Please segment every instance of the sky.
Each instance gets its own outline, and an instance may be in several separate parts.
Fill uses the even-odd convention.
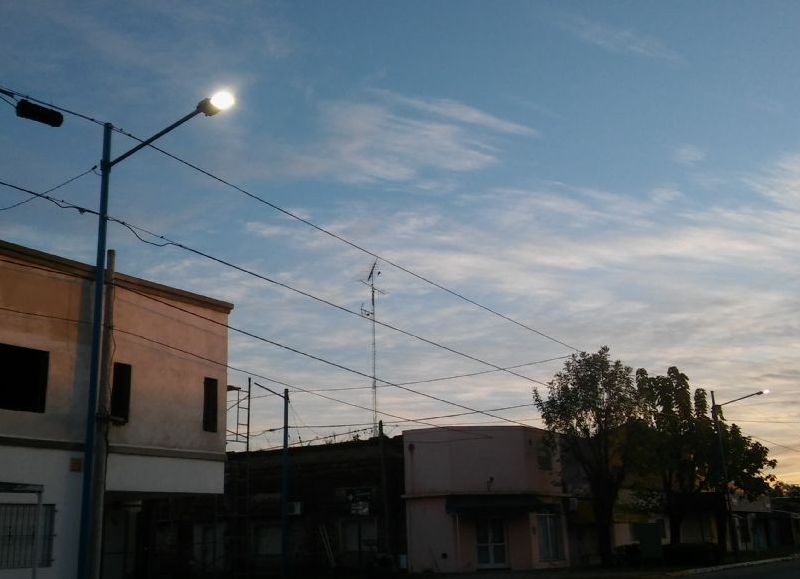
[[[33,0],[3,3],[0,85],[146,138],[176,120],[220,87],[236,93],[236,107],[214,117],[198,117],[161,139],[158,146],[219,179],[215,179],[154,150],[143,150],[113,168],[109,214],[220,260],[172,246],[147,245],[113,222],[108,231],[119,271],[235,303],[231,325],[318,359],[231,331],[229,357],[229,384],[244,386],[250,378],[276,390],[292,384],[291,442],[367,436],[371,420],[372,326],[359,312],[370,307],[370,289],[364,282],[378,254],[376,352],[377,379],[409,385],[378,387],[378,408],[389,435],[428,424],[542,424],[532,404],[532,389],[550,381],[569,354],[610,346],[612,358],[657,375],[676,365],[698,387],[714,390],[719,403],[767,388],[771,393],[726,406],[724,416],[771,450],[779,479],[800,484],[800,297],[800,58],[800,5],[791,1],[677,2],[385,1],[79,2]],[[90,170],[101,158],[102,128],[70,114],[59,129],[16,118],[12,106],[0,105],[0,180],[40,193],[83,174],[50,195],[93,209],[99,204],[99,177]],[[97,218],[36,199],[6,210],[31,196],[0,185],[0,239],[93,264]],[[281,400],[254,386],[251,433],[254,449],[280,446]],[[111,145],[119,155],[136,143],[118,132]],[[491,415],[462,413],[510,407]]]

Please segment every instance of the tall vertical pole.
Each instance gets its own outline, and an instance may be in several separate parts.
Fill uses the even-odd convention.
[[[288,577],[289,569],[289,531],[288,508],[289,473],[288,430],[288,416],[289,394],[288,389],[284,389],[283,397],[284,403],[283,449],[282,454],[282,474],[281,497],[282,546],[282,578]]]
[[[735,536],[735,531],[733,523],[733,516],[730,495],[728,489],[728,477],[723,440],[719,418],[719,407],[716,405],[714,391],[710,391],[712,404],[712,417],[717,435],[718,447],[720,457],[721,489],[723,496],[726,513],[727,524],[730,528],[730,534],[733,550],[738,553],[738,543]]]
[[[372,406],[373,436],[379,436],[377,412],[377,395],[376,372],[376,308],[375,295],[374,272],[374,265],[373,272],[370,277],[371,297],[372,327]]]
[[[80,525],[77,578],[86,579],[92,566],[90,561],[93,550],[92,544],[100,538],[93,536],[92,490],[93,486],[96,430],[98,383],[103,310],[103,292],[105,269],[109,183],[111,164],[111,138],[113,126],[109,123],[104,123],[102,159],[100,164],[101,172],[101,190],[98,220],[98,231],[90,359],[90,367],[86,415]]]
[[[106,478],[106,469],[108,458],[108,444],[107,440],[109,427],[112,356],[111,347],[114,313],[114,294],[115,250],[108,250],[105,277],[105,298],[101,347],[100,372],[98,382],[98,407],[96,423],[95,464],[92,491],[92,511],[93,515],[92,530],[92,551],[88,570],[90,578],[96,579],[100,577],[102,565],[102,539],[103,534]]]
[[[383,420],[379,421],[379,443],[380,465],[380,474],[382,499],[383,521],[384,552],[390,557],[392,562],[391,567],[393,571],[395,569],[394,562],[393,544],[391,538],[391,528],[387,477],[386,466],[385,438],[383,428]]]

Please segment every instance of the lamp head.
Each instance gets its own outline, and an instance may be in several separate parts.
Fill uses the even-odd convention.
[[[207,116],[212,116],[223,110],[227,110],[235,104],[235,98],[229,91],[221,91],[214,94],[212,97],[203,99],[197,106],[197,110],[203,113]]]
[[[758,392],[759,395],[769,394],[770,392],[770,390],[769,389],[765,389]]]

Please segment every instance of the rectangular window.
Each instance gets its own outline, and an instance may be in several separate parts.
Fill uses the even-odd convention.
[[[371,517],[359,517],[354,519],[340,519],[341,540],[340,544],[342,552],[375,552],[377,548],[377,522],[375,518]]]
[[[504,568],[508,567],[507,559],[507,548],[505,536],[505,521],[502,519],[493,518],[491,519],[477,519],[476,524],[477,560],[478,568],[484,569],[499,568]]]
[[[209,432],[217,432],[218,428],[218,407],[217,403],[218,383],[217,379],[205,377],[204,383],[203,425],[203,430]]]
[[[122,423],[127,423],[129,419],[132,369],[131,365],[122,363],[114,363],[112,388],[110,406],[110,417],[113,422]]]
[[[37,505],[33,504],[0,504],[0,569],[32,568],[35,554],[34,541],[36,527]],[[55,509],[55,505],[42,505],[41,516],[39,523],[39,556],[38,567],[49,567],[52,563],[53,539],[53,528]]]
[[[541,561],[550,561],[563,559],[563,555],[560,518],[558,514],[545,513],[543,514],[537,514],[537,519],[539,550],[539,557]]]
[[[49,363],[49,352],[5,344],[0,344],[0,408],[10,410],[43,413],[45,408]]]
[[[254,551],[257,556],[281,555],[282,531],[279,526],[265,525],[257,525],[254,529],[253,539],[254,541]]]

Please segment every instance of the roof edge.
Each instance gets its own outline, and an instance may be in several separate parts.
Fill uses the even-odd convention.
[[[0,239],[0,254],[21,261],[26,261],[42,266],[55,272],[61,273],[90,280],[94,279],[95,266],[19,245]],[[203,306],[228,315],[235,308],[232,303],[151,281],[121,273],[115,272],[115,277],[121,287],[134,288],[165,297],[176,299],[185,303]]]

